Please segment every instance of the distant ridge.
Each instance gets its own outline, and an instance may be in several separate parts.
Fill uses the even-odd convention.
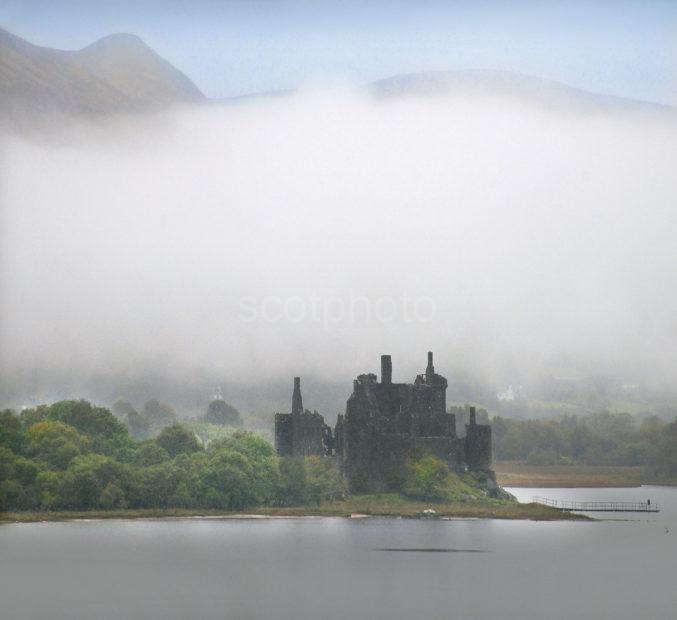
[[[159,110],[172,105],[209,103],[217,106],[239,104],[283,98],[296,94],[296,90],[281,90],[208,100],[188,77],[155,52],[138,36],[124,33],[108,35],[79,50],[71,51],[40,47],[0,28],[0,128],[31,129],[68,118],[104,118],[113,115]],[[359,90],[381,100],[413,96],[426,98],[482,95],[508,98],[560,111],[596,113],[621,112],[642,112],[677,117],[677,107],[594,93],[549,80],[506,71],[477,70],[424,72],[396,75],[370,83]]]
[[[442,71],[400,74],[373,82],[366,86],[366,91],[375,97],[388,98],[411,96],[428,97],[471,93],[506,96],[539,104],[552,108],[582,111],[637,111],[677,113],[677,109],[671,106],[608,95],[603,95],[572,87],[556,81],[529,76],[515,72],[486,70],[462,70],[458,71]]]
[[[151,49],[138,36],[127,34],[115,34],[107,36],[80,50],[66,51],[36,46],[0,28],[0,112],[5,122],[23,124],[51,116],[96,116],[152,110],[178,103],[192,103],[204,100],[204,96],[190,79]]]

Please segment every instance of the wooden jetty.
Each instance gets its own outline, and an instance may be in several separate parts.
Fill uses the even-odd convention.
[[[659,512],[659,507],[655,504],[649,501],[645,502],[623,502],[601,501],[587,501],[583,502],[573,501],[559,501],[537,496],[534,496],[532,502],[552,507],[559,510],[568,511],[595,512],[631,512],[654,513]]]

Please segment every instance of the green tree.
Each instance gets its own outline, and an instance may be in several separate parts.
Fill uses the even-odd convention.
[[[44,510],[53,510],[59,506],[61,499],[61,487],[64,475],[62,472],[48,471],[41,471],[38,475],[36,481],[36,486],[38,495],[39,507]]]
[[[317,456],[310,456],[305,459],[307,494],[309,500],[319,505],[324,501],[332,502],[342,497],[345,491],[343,481],[337,468],[331,460]]]
[[[142,417],[147,421],[152,434],[156,434],[164,428],[177,423],[178,418],[173,408],[154,399],[146,402],[142,411]]]
[[[154,440],[149,440],[139,445],[133,460],[134,464],[142,467],[156,465],[168,461],[170,457],[167,451]]]
[[[299,505],[305,504],[308,500],[306,474],[306,467],[303,459],[295,458],[281,458],[279,461],[279,477],[274,492],[274,500],[276,504],[284,506]]]
[[[101,493],[99,500],[99,505],[106,510],[125,508],[127,505],[125,494],[123,490],[118,485],[113,482],[109,482]]]
[[[16,509],[20,510],[34,508],[37,503],[37,494],[33,485],[40,469],[36,464],[22,456],[14,454],[9,448],[0,447],[0,510]]]
[[[129,505],[138,508],[163,508],[177,506],[191,505],[196,506],[196,502],[190,500],[186,501],[187,483],[188,472],[170,461],[166,461],[156,465],[134,469],[129,499]]]
[[[78,510],[87,510],[102,507],[101,500],[102,493],[111,482],[117,485],[122,489],[129,486],[129,477],[124,465],[107,456],[95,454],[87,454],[75,458],[66,472],[60,490],[60,507]]]
[[[203,418],[204,422],[225,426],[241,426],[242,422],[240,414],[238,410],[221,399],[217,399],[210,402],[207,412]]]
[[[212,453],[200,473],[200,493],[201,503],[207,507],[234,510],[240,510],[257,504],[259,499],[256,489],[256,479],[252,465],[244,454],[235,451],[227,448],[222,448]]]
[[[252,469],[253,476],[252,480],[253,488],[256,498],[256,503],[266,503],[272,499],[277,482],[279,471],[278,459],[274,449],[270,443],[254,433],[245,431],[238,431],[229,437],[212,442],[209,449],[212,454],[224,449],[233,451],[244,455]]]
[[[47,416],[49,411],[49,405],[40,405],[36,407],[22,410],[19,417],[22,429],[26,429],[35,424],[47,420]]]
[[[43,421],[32,425],[26,432],[28,442],[26,452],[30,456],[50,469],[63,470],[67,468],[72,460],[79,455],[89,450],[89,439],[79,434],[76,429],[62,422],[54,421]]]
[[[172,458],[182,453],[189,454],[201,450],[202,447],[195,434],[178,424],[173,425],[165,428],[156,439],[157,444],[167,452]]]
[[[677,419],[671,423],[666,425],[661,432],[656,438],[655,448],[649,458],[649,466],[650,470],[659,476],[674,477],[677,473]]]
[[[61,401],[50,406],[47,416],[48,419],[62,422],[76,429],[79,433],[88,436],[97,450],[108,453],[116,446],[128,439],[128,432],[122,423],[116,419],[108,409],[93,406],[85,400],[77,401]]]
[[[126,419],[128,415],[134,413],[139,414],[130,402],[122,400],[117,400],[111,408],[111,411],[115,417],[122,421]]]
[[[125,422],[130,434],[136,439],[144,439],[149,437],[151,433],[150,425],[147,419],[133,410],[132,412],[128,413]]]
[[[19,417],[11,410],[0,411],[0,445],[8,448],[19,454],[22,450],[24,437],[21,431],[21,425]]]

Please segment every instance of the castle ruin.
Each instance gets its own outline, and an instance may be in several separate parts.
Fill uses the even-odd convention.
[[[354,492],[373,492],[397,488],[404,479],[408,460],[413,456],[431,454],[446,462],[451,470],[484,472],[493,480],[491,426],[477,423],[475,408],[471,406],[463,438],[457,435],[455,414],[447,411],[446,402],[447,379],[434,371],[433,354],[429,352],[425,373],[417,376],[413,383],[392,383],[392,358],[388,355],[381,356],[381,380],[374,374],[361,374],[353,383],[353,391],[347,402],[345,414],[339,414],[334,434],[320,414],[303,410],[300,391],[300,380],[295,378],[291,413],[275,415],[275,443],[279,456],[333,455]]]
[[[288,457],[323,456],[333,456],[333,436],[331,428],[324,422],[324,418],[316,411],[304,410],[303,405],[299,377],[295,377],[292,398],[292,408],[291,413],[275,413],[275,447],[279,456]]]

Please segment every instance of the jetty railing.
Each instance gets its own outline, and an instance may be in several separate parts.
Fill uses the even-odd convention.
[[[534,496],[532,501],[534,502],[560,510],[590,512],[638,512],[655,513],[659,512],[659,507],[655,504],[649,501],[645,502],[625,502],[603,501],[582,501],[554,500],[538,496]]]

